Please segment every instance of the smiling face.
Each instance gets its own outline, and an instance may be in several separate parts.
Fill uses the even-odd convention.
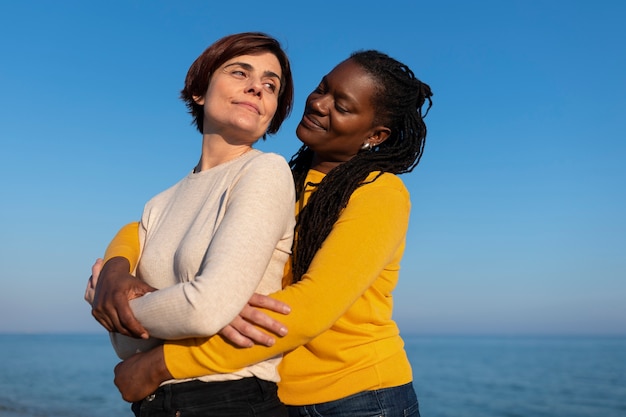
[[[303,117],[296,130],[298,138],[315,153],[313,168],[326,172],[355,156],[366,142],[374,146],[385,140],[389,132],[389,128],[374,125],[375,115],[373,99],[376,88],[376,80],[352,60],[348,59],[337,66],[326,76],[315,90],[308,96]]]
[[[203,97],[193,97],[196,103],[204,106],[203,134],[219,134],[233,144],[252,144],[265,133],[277,109],[278,95],[280,90],[281,68],[279,61],[274,54],[268,52],[256,55],[242,55],[228,60],[213,73],[207,91]]]

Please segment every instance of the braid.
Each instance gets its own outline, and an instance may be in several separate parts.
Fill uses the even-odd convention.
[[[355,189],[364,184],[367,177],[371,172],[380,172],[376,178],[386,172],[396,174],[411,172],[419,162],[423,152],[426,135],[426,126],[423,120],[432,104],[430,87],[416,78],[413,73],[407,66],[380,52],[371,50],[353,53],[350,58],[377,80],[379,86],[371,98],[377,115],[374,124],[383,124],[391,129],[390,135],[386,140],[369,151],[361,151],[351,159],[332,169],[319,184],[311,184],[318,188],[311,196],[307,204],[299,213],[296,226],[297,237],[294,243],[292,263],[294,283],[299,281],[308,269],[315,254],[324,242]],[[313,152],[304,145],[289,162],[294,177],[297,199],[301,197],[305,187],[305,179],[313,157]],[[422,115],[422,106],[428,101],[426,112]]]

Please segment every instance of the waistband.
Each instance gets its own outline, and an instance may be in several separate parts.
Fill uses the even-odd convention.
[[[273,407],[283,407],[277,395],[277,383],[260,379],[256,377],[247,377],[236,380],[208,382],[195,380],[178,383],[172,383],[161,386],[155,392],[139,402],[133,403],[131,407],[136,416],[145,415],[161,415],[172,410],[193,410],[204,409],[207,413],[228,408],[238,410],[243,406],[250,407],[256,404],[268,404]]]
[[[193,380],[180,383],[172,383],[161,386],[155,392],[142,400],[150,402],[157,400],[167,398],[170,402],[176,398],[183,400],[187,397],[200,395],[208,401],[230,397],[238,398],[243,396],[259,394],[264,397],[268,394],[275,393],[277,389],[276,383],[260,379],[256,377],[248,377],[236,380],[206,382],[197,380]]]

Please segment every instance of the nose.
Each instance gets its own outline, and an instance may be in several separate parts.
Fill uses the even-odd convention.
[[[263,84],[260,78],[251,77],[250,79],[249,77],[249,82],[246,87],[246,93],[248,93],[253,94],[260,97],[263,90]]]
[[[311,110],[320,114],[325,114],[328,112],[329,104],[329,99],[327,95],[322,95],[317,97],[310,97],[309,100],[308,106]]]

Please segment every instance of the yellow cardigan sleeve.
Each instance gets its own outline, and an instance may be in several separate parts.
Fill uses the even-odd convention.
[[[139,259],[140,253],[139,228],[139,222],[134,222],[128,224],[121,228],[106,249],[104,260],[105,262],[114,257],[123,257],[129,260],[130,264],[130,271],[134,271]]]
[[[374,282],[405,240],[410,210],[410,201],[408,192],[399,178],[386,173],[373,183],[365,185],[356,190],[301,281],[273,294],[272,297],[284,301],[293,308],[288,316],[266,311],[269,315],[285,324],[289,330],[288,335],[277,339],[275,345],[268,347],[257,345],[250,348],[235,348],[219,336],[171,341],[164,344],[164,355],[167,368],[175,378],[188,378],[218,373],[228,373],[279,354],[288,352],[308,342],[332,326]]]

